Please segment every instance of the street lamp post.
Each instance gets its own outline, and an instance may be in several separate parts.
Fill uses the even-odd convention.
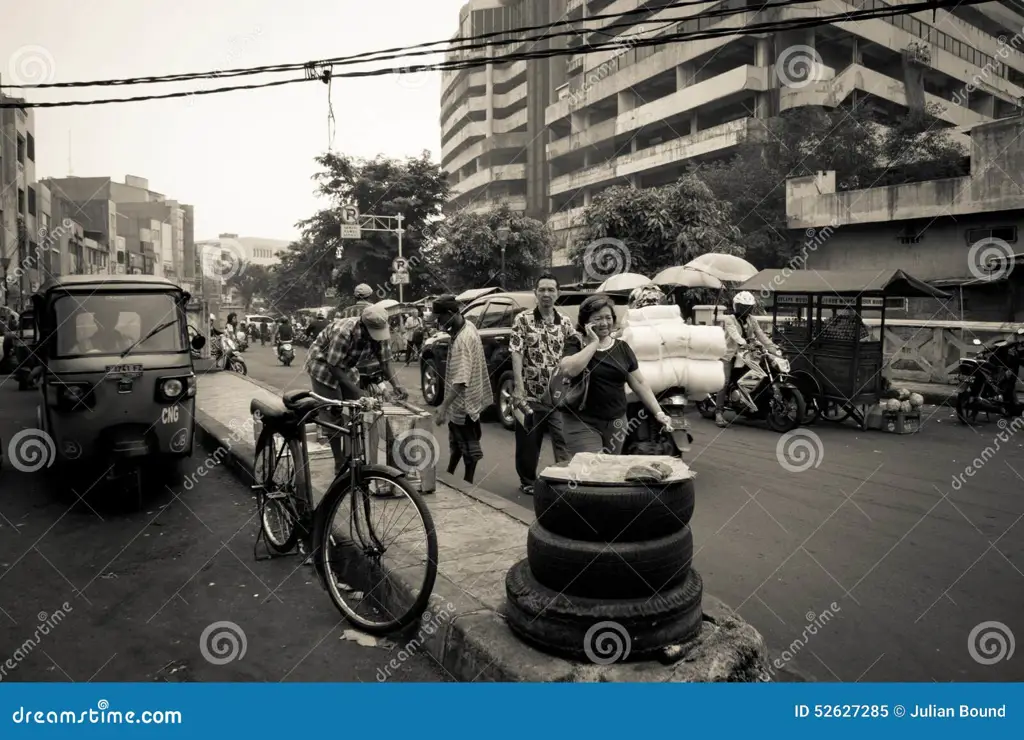
[[[510,229],[506,224],[497,228],[497,234],[500,246],[501,254],[501,270],[500,274],[501,288],[504,289],[506,284],[505,277],[505,273],[506,263],[505,259],[507,242],[510,233]]]

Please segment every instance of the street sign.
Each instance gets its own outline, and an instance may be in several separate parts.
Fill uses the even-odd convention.
[[[392,270],[396,273],[407,273],[409,265],[408,260],[402,257],[396,257],[391,264]]]
[[[392,284],[399,285],[406,285],[410,284],[410,277],[408,272],[397,272],[392,275]]]
[[[361,239],[361,230],[359,224],[353,224],[343,223],[341,226],[341,239]]]
[[[341,223],[346,224],[355,225],[359,225],[359,211],[357,206],[343,206],[341,209]]]

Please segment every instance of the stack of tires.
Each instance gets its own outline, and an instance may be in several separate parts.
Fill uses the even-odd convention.
[[[648,657],[671,645],[686,642],[700,632],[702,621],[702,580],[692,567],[693,539],[689,525],[695,506],[693,477],[661,483],[588,483],[542,478],[537,481],[534,494],[536,521],[528,532],[527,558],[512,567],[506,577],[508,626],[522,639],[545,651],[598,663]]]

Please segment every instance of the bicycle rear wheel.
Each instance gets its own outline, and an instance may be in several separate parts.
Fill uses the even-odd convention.
[[[278,553],[290,553],[296,546],[301,530],[294,497],[305,490],[305,473],[301,461],[301,446],[297,440],[288,440],[266,428],[260,436],[255,455],[254,476],[257,487],[257,503],[262,532],[269,548]]]
[[[353,625],[370,634],[383,635],[402,629],[422,616],[427,607],[436,578],[438,545],[433,520],[423,498],[404,479],[380,470],[365,470],[356,489],[350,488],[348,479],[342,478],[329,490],[317,510],[316,539],[317,567],[327,591],[336,607]],[[422,526],[422,542],[416,535],[404,536],[415,522]],[[399,529],[396,541],[390,542],[386,539],[394,529]],[[422,575],[417,575],[416,565],[423,568]],[[381,495],[386,487],[392,495]]]

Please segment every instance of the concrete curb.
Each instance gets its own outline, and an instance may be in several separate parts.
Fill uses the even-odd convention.
[[[763,637],[723,603],[709,594],[704,595],[704,627],[699,638],[684,646],[688,653],[672,666],[651,662],[592,665],[572,662],[537,651],[519,640],[509,629],[502,614],[485,605],[438,572],[430,604],[418,630],[410,626],[406,634],[393,639],[399,648],[377,677],[385,681],[404,659],[402,655],[425,650],[452,678],[464,682],[575,682],[770,681],[768,652]],[[245,485],[252,485],[255,448],[250,425],[230,428],[196,408],[196,440],[223,464],[227,464]],[[455,480],[441,472],[437,480],[461,494],[527,525],[533,521],[533,511],[485,490]],[[279,395],[279,390],[245,376],[239,377]]]

